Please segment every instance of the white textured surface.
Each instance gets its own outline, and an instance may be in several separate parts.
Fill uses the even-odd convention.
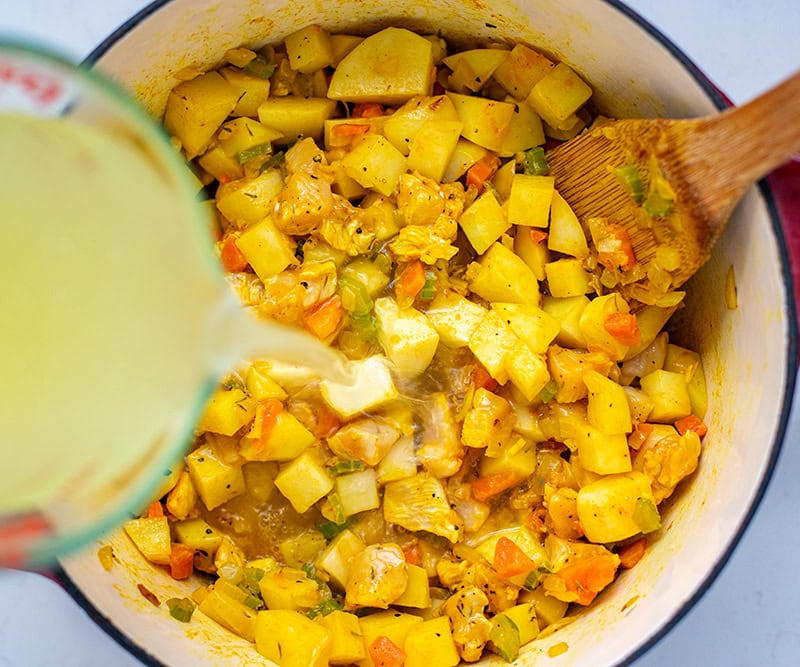
[[[699,603],[664,639],[635,663],[636,667],[665,667],[673,664],[778,667],[800,664],[800,580],[798,576],[800,485],[800,416],[793,417],[776,473],[754,520],[724,571]],[[631,0],[627,3],[671,39],[735,102],[743,102],[800,68],[797,34],[800,27],[800,3],[795,0],[670,0]],[[101,631],[66,594],[53,583],[37,575],[0,571],[0,666],[23,667],[58,665],[62,667],[134,667],[140,664]],[[45,41],[79,60],[119,24],[146,4],[143,0],[0,0],[0,31]]]

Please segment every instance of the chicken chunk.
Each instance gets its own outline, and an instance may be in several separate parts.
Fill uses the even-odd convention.
[[[488,604],[488,597],[476,586],[467,586],[454,593],[447,601],[444,606],[445,612],[450,619],[453,631],[453,638],[462,659],[468,662],[474,662],[480,659],[484,646],[488,642],[493,623],[484,616],[484,611]]]
[[[391,543],[369,545],[354,558],[350,566],[350,572],[345,589],[346,594],[345,601],[347,608],[352,609],[360,607],[373,607],[385,609],[405,591],[408,583],[408,572],[403,551],[398,545]]]
[[[360,419],[344,426],[326,441],[333,452],[343,459],[358,459],[371,466],[375,466],[383,459],[400,436],[400,431],[388,424],[370,419]]]
[[[417,452],[417,458],[428,471],[436,477],[441,479],[449,477],[455,474],[461,466],[464,450],[460,442],[457,427],[445,394],[440,392],[432,395],[424,417],[424,423],[422,435],[422,443]]]
[[[671,495],[680,481],[691,474],[696,470],[701,450],[700,438],[695,432],[690,430],[681,436],[670,435],[642,447],[636,455],[633,465],[634,470],[644,473],[650,478],[654,499],[657,504]]]
[[[411,531],[426,531],[447,538],[452,544],[460,540],[463,529],[462,519],[450,506],[443,483],[428,472],[420,472],[412,477],[387,483],[384,493],[384,515],[387,522],[396,524]]]

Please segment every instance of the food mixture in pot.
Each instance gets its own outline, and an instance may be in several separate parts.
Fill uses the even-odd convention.
[[[591,111],[591,89],[574,70],[523,44],[492,44],[459,52],[439,37],[391,27],[364,38],[308,26],[273,47],[231,49],[214,71],[183,70],[167,104],[163,123],[192,165],[216,215],[219,257],[243,304],[261,316],[303,328],[367,368],[369,385],[345,388],[319,381],[303,369],[260,361],[232,372],[215,392],[200,422],[183,470],[173,470],[160,498],[124,529],[145,557],[179,579],[199,576],[192,598],[169,600],[170,613],[181,622],[202,613],[254,644],[258,652],[284,667],[334,665],[446,667],[477,660],[488,651],[512,662],[523,645],[561,626],[646,554],[649,535],[661,529],[659,506],[698,465],[707,399],[700,355],[670,342],[664,326],[681,302],[682,292],[663,294],[653,303],[629,302],[610,288],[643,271],[669,269],[669,256],[639,266],[625,231],[598,219],[578,220],[549,175],[545,149],[605,120]],[[625,165],[609,165],[637,198],[647,202],[648,179]],[[647,215],[666,215],[667,202]]]

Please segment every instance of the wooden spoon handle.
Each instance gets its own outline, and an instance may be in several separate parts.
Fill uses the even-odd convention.
[[[729,179],[729,185],[737,185],[736,189],[742,191],[757,181],[800,151],[800,71],[762,95],[742,106],[729,109],[705,122],[708,141],[703,147],[708,157],[714,152],[714,158],[722,172],[720,176]]]

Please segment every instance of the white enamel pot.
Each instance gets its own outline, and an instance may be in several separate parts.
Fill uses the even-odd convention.
[[[797,334],[788,255],[771,189],[764,183],[748,192],[715,249],[713,258],[689,286],[690,298],[681,315],[681,341],[702,352],[710,392],[709,428],[699,469],[665,513],[664,526],[638,566],[626,572],[576,622],[524,649],[517,664],[582,665],[594,667],[630,662],[667,631],[706,590],[729,557],[763,493],[784,435],[794,388]],[[226,48],[278,40],[301,27],[314,22],[333,30],[366,32],[385,25],[400,25],[457,39],[509,39],[534,45],[575,67],[592,84],[599,107],[609,115],[686,117],[712,113],[726,102],[700,71],[659,33],[615,0],[491,0],[427,0],[423,2],[387,0],[161,0],[151,5],[108,38],[89,58],[140,99],[155,116],[161,115],[175,72],[187,66],[208,67],[218,63]],[[175,582],[161,570],[147,564],[123,535],[108,536],[120,562],[107,572],[101,568],[94,548],[63,561],[61,576],[67,588],[108,631],[145,663],[218,667],[268,664],[248,642],[237,638],[197,612],[188,626],[170,618],[163,603],[158,609],[143,599],[136,586],[141,583],[163,600],[189,594],[197,582]],[[723,296],[724,278],[731,265],[735,270],[739,308],[727,310]],[[557,657],[546,657],[550,646],[564,641],[569,649]]]

